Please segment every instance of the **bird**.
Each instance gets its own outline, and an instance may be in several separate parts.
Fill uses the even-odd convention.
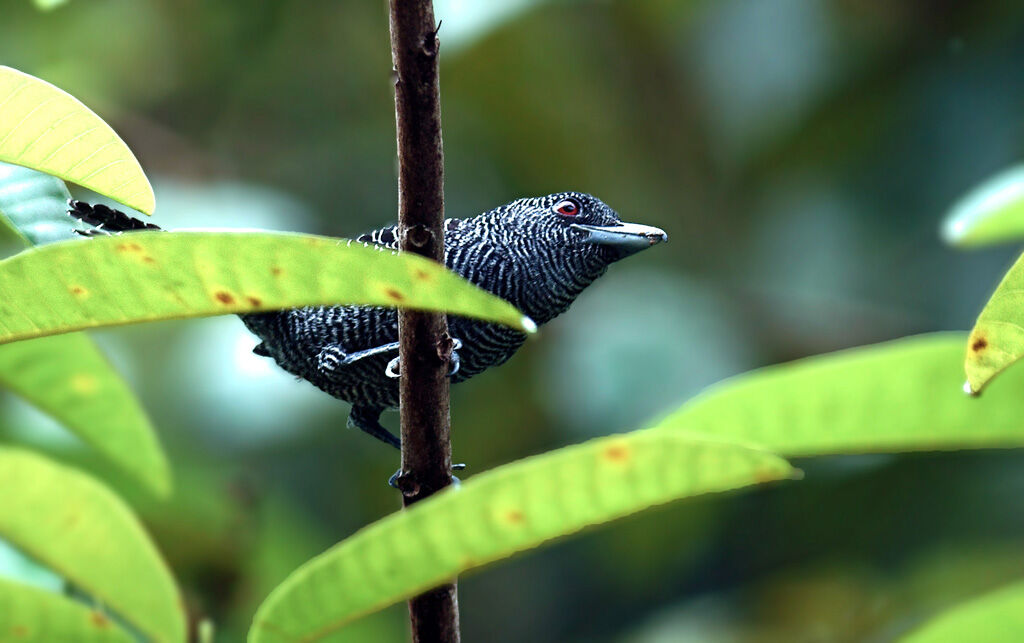
[[[569,190],[540,197],[518,199],[471,218],[447,218],[443,223],[446,267],[477,286],[508,301],[540,326],[566,311],[583,290],[604,274],[610,265],[669,239],[661,228],[622,221],[618,213],[595,196]],[[348,425],[400,449],[400,439],[379,423],[383,411],[399,406],[398,315],[394,308],[346,305],[309,307],[239,315],[247,328],[261,340],[252,352],[274,360],[282,369],[351,404]],[[454,385],[508,360],[526,342],[526,333],[502,325],[450,315],[447,322],[454,346],[449,377]],[[86,237],[160,228],[108,207],[69,200],[68,215],[91,227],[75,231]],[[357,236],[356,242],[399,251],[399,226],[391,225]]]

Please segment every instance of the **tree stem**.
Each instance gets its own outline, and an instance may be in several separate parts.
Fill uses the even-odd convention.
[[[443,160],[439,95],[438,44],[431,0],[389,0],[392,56],[396,73],[395,96],[399,165],[399,230],[401,250],[422,255],[444,264],[443,219]],[[397,481],[407,507],[452,483],[451,462],[448,373],[452,348],[445,314],[399,310],[402,472]],[[459,642],[458,606],[455,582],[424,593],[408,601],[414,642]]]

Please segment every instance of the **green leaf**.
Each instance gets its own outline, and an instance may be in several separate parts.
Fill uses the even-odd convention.
[[[953,206],[942,227],[942,236],[949,244],[967,247],[1024,240],[1024,166],[1015,166],[993,177],[975,188]]]
[[[1024,384],[1024,373],[980,399],[972,399],[961,392],[961,363],[964,337],[963,333],[936,333],[815,357],[760,370],[725,381],[688,402],[657,425],[662,428],[714,436],[719,439],[752,444],[785,456],[971,448],[1024,445],[1024,404],[1019,393]]]
[[[434,262],[411,254],[396,254],[340,239],[284,233],[164,232],[155,231],[51,244],[27,250],[0,262],[0,343],[90,328],[151,321],[343,303],[437,310],[498,322],[530,333],[534,324],[510,304],[474,286]]]
[[[966,355],[964,363],[967,379],[964,390],[978,395],[997,375],[1024,356],[1024,255],[1022,255],[1007,272],[981,312],[967,340]]]
[[[67,201],[70,195],[63,181],[55,177],[15,165],[0,163],[0,223],[6,226],[30,245],[40,245],[73,238],[73,229],[81,228],[80,224],[67,215]]]
[[[74,641],[78,643],[132,643],[133,639],[101,611],[86,606],[49,591],[0,579],[0,641],[27,643],[52,643],[62,641]]]
[[[143,633],[162,643],[177,643],[185,640],[185,616],[181,599],[170,572],[145,531],[122,500],[89,476],[30,452],[2,447],[0,451],[0,487],[3,491],[3,501],[0,505],[0,537],[59,574],[116,613]]]
[[[458,488],[448,488],[408,509],[374,523],[300,567],[275,589],[257,612],[248,638],[251,643],[323,640],[353,620],[441,583],[463,572],[576,531],[676,499],[785,478],[794,473],[786,462],[768,453],[665,431],[642,431],[603,438],[522,460],[473,477]]]
[[[167,496],[171,489],[171,476],[168,463],[149,420],[129,388],[90,339],[78,333],[37,339],[32,341],[0,346],[0,386],[11,390],[60,422],[89,445],[143,483],[150,490],[160,496]]]
[[[1024,583],[1017,583],[958,606],[937,617],[922,628],[903,639],[907,643],[960,643],[970,641],[983,641],[987,643],[1017,643],[1024,640]]]
[[[50,415],[159,495],[166,495],[170,490],[170,475],[167,464],[148,419],[131,391],[89,338],[79,333],[8,346],[0,347],[0,384],[27,399],[41,410]],[[74,221],[66,215],[67,188],[60,179],[18,166],[0,163],[0,222],[8,224],[28,244],[43,244],[71,237]]]
[[[151,213],[155,207],[155,198],[151,187],[138,162],[128,147],[106,123],[79,101],[62,90],[42,80],[8,67],[0,66],[0,160],[44,172],[78,184],[142,212]]]

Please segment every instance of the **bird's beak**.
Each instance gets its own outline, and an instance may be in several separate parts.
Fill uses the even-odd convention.
[[[571,227],[587,233],[586,242],[598,245],[607,246],[618,254],[620,258],[630,255],[657,244],[668,240],[667,234],[661,228],[631,223],[622,223],[614,226],[597,226],[582,224],[572,224]]]

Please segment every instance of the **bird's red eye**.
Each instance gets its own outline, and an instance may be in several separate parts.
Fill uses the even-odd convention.
[[[565,216],[576,216],[579,212],[579,205],[574,200],[566,199],[561,201],[554,206],[554,210],[559,214]]]

